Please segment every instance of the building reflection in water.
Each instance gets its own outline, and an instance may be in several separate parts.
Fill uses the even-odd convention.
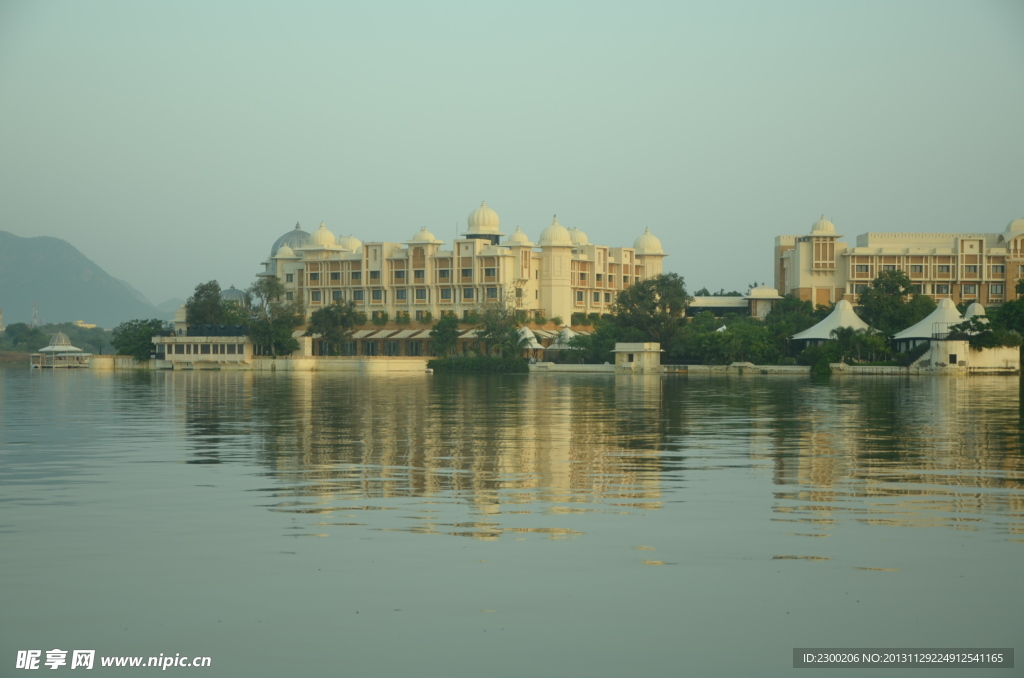
[[[395,519],[374,519],[375,528],[467,535],[487,539],[524,530],[560,537],[580,533],[577,513],[619,513],[660,508],[667,495],[706,472],[747,471],[736,491],[774,493],[773,519],[812,526],[805,533],[823,536],[840,520],[872,525],[937,526],[968,529],[984,520],[1009,537],[1024,532],[1022,422],[1018,381],[1001,377],[835,377],[824,383],[785,377],[686,377],[567,375],[502,376],[421,374],[382,376],[304,373],[180,372],[165,377],[166,401],[179,409],[195,463],[256,462],[272,481],[264,489],[274,511],[314,514],[329,525],[362,524],[361,511],[394,510]]]
[[[167,381],[167,389],[181,391],[169,399],[182,405],[194,463],[217,463],[253,453],[276,483],[265,490],[276,500],[275,511],[353,517],[353,511],[395,509],[397,504],[374,500],[419,497],[415,510],[407,501],[399,506],[415,518],[393,528],[494,538],[504,532],[538,532],[555,537],[576,535],[578,530],[545,524],[518,526],[498,524],[497,516],[553,515],[660,508],[660,466],[651,462],[661,450],[661,378],[588,376],[575,378],[511,376],[421,375],[365,376],[301,372],[277,375],[246,372],[182,373]],[[439,503],[466,505],[465,521],[441,523],[454,512],[437,508]]]
[[[791,401],[794,411],[783,434],[777,437],[768,458],[774,460],[774,482],[787,488],[777,491],[775,509],[781,519],[827,526],[841,519],[851,519],[865,524],[970,529],[985,519],[1009,535],[1024,533],[1024,458],[1020,450],[1020,418],[1017,380],[1000,377],[920,378],[910,379],[845,377],[828,389],[807,386],[805,396]]]

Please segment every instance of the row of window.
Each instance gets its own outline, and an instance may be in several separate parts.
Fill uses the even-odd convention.
[[[932,294],[941,295],[950,295],[951,285],[947,283],[938,283],[932,285]],[[988,293],[990,297],[1000,297],[1004,295],[1004,284],[988,284]],[[979,285],[975,284],[960,284],[961,294],[965,296],[978,294]],[[867,290],[869,286],[868,284],[856,284],[854,287],[854,293],[860,294]],[[913,292],[917,294],[922,293],[922,285],[912,285]]]
[[[384,302],[384,289],[371,289],[369,299],[373,302]],[[401,288],[394,291],[396,301],[409,301],[409,289]],[[415,288],[413,292],[415,301],[427,301],[427,288]],[[439,290],[440,301],[451,301],[453,297],[453,288],[443,288]],[[469,301],[476,299],[475,288],[462,288],[462,299]],[[352,300],[357,302],[366,300],[365,290],[359,289],[351,291]],[[487,299],[494,300],[499,296],[497,287],[487,287],[484,292]],[[322,302],[324,298],[322,290],[311,290],[311,301],[315,303]],[[332,293],[332,302],[344,301],[344,291],[335,289]],[[286,296],[287,300],[292,300],[292,293],[288,292]]]
[[[951,271],[951,265],[936,265],[936,272],[939,274],[949,274]],[[979,265],[964,265],[964,272],[968,274],[977,274],[979,270]],[[1005,265],[991,265],[993,275],[1005,274]],[[869,273],[870,266],[866,264],[857,264],[855,267],[855,272],[860,273]],[[925,269],[925,265],[910,265],[910,273],[924,273]],[[893,264],[884,264],[881,268],[882,271],[895,271],[898,267]],[[1021,266],[1021,273],[1024,273],[1024,266]]]
[[[178,355],[205,354],[235,355],[244,353],[244,349],[242,344],[229,343],[227,344],[205,344],[180,343],[167,345],[167,353],[172,353]]]
[[[592,293],[592,302],[596,304],[601,303],[602,293],[596,291]],[[584,302],[584,291],[576,291],[576,303],[581,304]],[[611,293],[606,291],[603,295],[604,303],[608,304],[611,303]]]
[[[588,272],[582,271],[578,273],[578,278],[580,282],[586,282],[588,279]],[[598,273],[594,275],[595,281],[599,283],[604,282],[605,274]],[[629,284],[631,276],[625,275],[622,278],[622,283]],[[613,283],[616,277],[608,273],[607,280],[609,284]],[[638,282],[640,277],[635,277]]]
[[[425,269],[414,269],[412,278],[416,281],[425,281]],[[439,269],[437,273],[440,280],[449,280],[451,276],[451,269]],[[473,279],[473,268],[464,268],[460,270],[461,279]],[[381,271],[371,269],[368,273],[370,281],[379,281],[381,277]],[[352,282],[362,281],[362,271],[352,271],[349,276]],[[406,270],[393,270],[395,280],[406,280]],[[492,278],[496,276],[496,268],[484,268],[484,278]],[[341,272],[329,272],[329,280],[334,281],[341,281]],[[309,272],[309,278],[310,282],[320,281],[320,272]],[[287,273],[284,281],[290,283],[294,282],[294,273]]]

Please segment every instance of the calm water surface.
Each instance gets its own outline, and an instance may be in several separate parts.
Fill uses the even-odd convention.
[[[791,668],[793,647],[1009,647],[1024,648],[1024,468],[1020,382],[1004,378],[835,378],[823,383],[779,377],[443,376],[356,376],[328,374],[34,372],[6,366],[0,376],[0,675],[11,674],[20,649],[95,649],[98,655],[205,655],[213,658],[207,676],[446,676],[813,675]],[[97,668],[94,673],[127,676],[147,670]]]

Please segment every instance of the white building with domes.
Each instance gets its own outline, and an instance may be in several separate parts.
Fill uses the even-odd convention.
[[[662,273],[665,254],[660,241],[647,228],[629,248],[593,244],[581,229],[562,226],[556,217],[540,234],[536,244],[518,227],[506,240],[497,213],[484,202],[468,216],[466,232],[447,246],[424,226],[405,242],[363,242],[351,235],[338,237],[322,223],[311,235],[298,225],[275,241],[260,275],[277,277],[285,286],[287,299],[302,300],[308,313],[331,303],[352,301],[371,318],[386,312],[391,319],[403,315],[419,321],[451,314],[462,317],[488,303],[510,298],[512,305],[532,316],[561,317],[567,323],[572,313],[609,313],[619,291],[638,281]]]
[[[1018,298],[1015,289],[1016,281],[1024,277],[1024,218],[1013,219],[1003,231],[987,233],[866,233],[858,236],[853,247],[841,241],[834,224],[823,216],[812,224],[809,235],[777,235],[775,242],[775,286],[783,294],[790,294],[818,305],[827,305],[844,299],[856,303],[859,294],[881,273],[888,270],[899,270],[905,272],[918,292],[932,297],[937,301],[948,298],[955,303],[975,301],[985,305],[995,305]]]

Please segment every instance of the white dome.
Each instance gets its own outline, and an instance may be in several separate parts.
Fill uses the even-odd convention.
[[[410,242],[413,243],[419,243],[438,244],[442,243],[425,227],[422,227],[413,237]]]
[[[983,306],[977,302],[973,302],[968,307],[964,315],[964,319],[967,320],[976,317],[987,320],[986,316],[986,312]]]
[[[660,240],[650,232],[649,228],[645,228],[645,232],[635,241],[633,246],[637,254],[648,255],[648,254],[663,255],[664,251]]]
[[[812,234],[829,235],[835,234],[835,227],[833,223],[822,215],[820,219],[813,223],[811,231]]]
[[[468,228],[467,234],[476,234],[505,235],[499,232],[500,219],[496,213],[486,205],[486,202],[482,202],[480,207],[473,211],[469,216],[467,220]]]
[[[566,246],[571,247],[573,243],[569,230],[560,224],[556,216],[551,224],[540,233],[540,247],[551,246]]]
[[[517,227],[514,233],[510,236],[506,242],[507,245],[528,246],[532,246],[533,244],[528,238],[526,234],[518,227]]]
[[[312,245],[322,247],[334,247],[337,241],[335,236],[331,231],[327,229],[325,223],[321,222],[320,226],[312,235]]]
[[[588,238],[584,232],[575,227],[570,230],[570,234],[574,247],[583,247],[589,244]]]
[[[781,299],[777,289],[763,284],[751,289],[745,297],[749,299]]]
[[[1008,231],[1024,231],[1024,218],[1018,218],[1011,221],[1008,225],[1006,229]]]
[[[361,241],[351,235],[338,237],[338,245],[342,248],[354,252],[358,250],[362,245]]]
[[[273,258],[297,258],[297,257],[293,250],[286,244],[282,244],[278,249],[276,254]]]

